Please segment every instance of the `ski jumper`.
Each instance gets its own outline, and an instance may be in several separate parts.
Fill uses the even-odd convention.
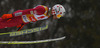
[[[39,20],[43,20],[49,18],[49,16],[47,16],[47,13],[48,13],[48,7],[41,5],[36,6],[35,8],[32,8],[33,9],[19,10],[14,12],[15,13],[9,14],[10,17],[6,16],[6,14],[5,14],[2,16],[2,19],[0,20],[0,29],[2,29],[2,28],[13,27],[20,25],[20,24],[26,24],[30,22],[35,22]],[[10,19],[7,19],[10,18]],[[5,16],[6,16],[6,17]]]

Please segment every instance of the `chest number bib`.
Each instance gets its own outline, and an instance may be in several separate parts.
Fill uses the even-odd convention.
[[[28,18],[27,18],[25,14],[24,16],[23,14],[22,19],[25,23],[29,22]]]
[[[25,23],[33,21],[33,22],[37,21],[34,16],[35,15],[24,15],[23,14],[22,19]]]

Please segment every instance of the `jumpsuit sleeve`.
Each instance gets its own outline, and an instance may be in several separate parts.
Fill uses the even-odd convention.
[[[18,10],[11,14],[15,17],[20,16],[28,14],[30,14],[30,11],[35,9],[33,9],[32,7],[32,9],[20,10]]]
[[[22,11],[24,10],[18,10],[14,12],[11,14],[15,17],[20,16],[22,15]]]

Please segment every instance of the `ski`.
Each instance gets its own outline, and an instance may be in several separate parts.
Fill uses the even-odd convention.
[[[14,32],[10,32],[4,33],[0,33],[0,37],[10,37],[22,35],[29,34],[35,32],[37,32],[48,29],[48,25],[45,25],[40,27],[29,29],[23,30]]]
[[[66,38],[66,36],[62,37],[53,39],[42,40],[34,41],[0,41],[0,44],[31,44],[44,43],[49,42],[62,40]]]

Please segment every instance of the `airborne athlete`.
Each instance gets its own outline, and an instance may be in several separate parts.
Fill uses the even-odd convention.
[[[39,5],[31,9],[22,10],[18,10],[11,14],[6,14],[2,15],[2,17],[0,19],[0,29],[5,28],[11,27],[15,27],[15,26],[19,27],[19,31],[25,24],[27,24],[31,22],[35,22],[41,20],[48,19],[48,18],[53,16],[53,19],[59,19],[59,18],[64,16],[65,12],[65,9],[62,5],[58,4],[56,5],[55,5],[51,8],[53,9],[49,9],[47,6]]]

